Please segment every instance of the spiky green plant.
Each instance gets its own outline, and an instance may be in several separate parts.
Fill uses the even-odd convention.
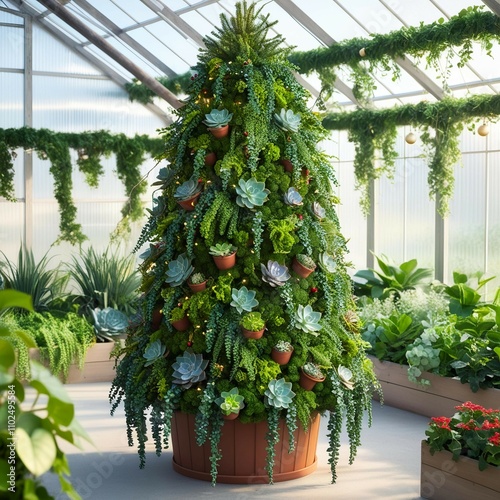
[[[79,255],[72,258],[72,262],[68,264],[69,272],[77,287],[76,302],[85,308],[92,310],[98,307],[102,309],[110,306],[130,315],[134,310],[134,306],[138,296],[137,290],[140,282],[139,276],[135,269],[134,256],[123,256],[118,250],[111,247],[106,248],[103,253],[98,253],[92,246],[85,250],[81,251]]]
[[[0,273],[5,283],[5,287],[26,293],[32,297],[33,306],[36,311],[48,310],[55,304],[55,300],[59,299],[64,295],[69,276],[58,268],[50,269],[48,267],[51,260],[46,254],[36,263],[33,253],[31,249],[27,249],[25,245],[21,245],[18,254],[17,264],[11,263],[3,252],[1,252],[4,259],[0,264]]]

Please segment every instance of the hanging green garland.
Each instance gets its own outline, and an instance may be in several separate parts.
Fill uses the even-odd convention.
[[[163,149],[163,140],[142,135],[129,138],[122,134],[114,135],[106,131],[75,133],[59,133],[44,129],[34,129],[25,127],[18,129],[0,129],[0,196],[15,202],[14,183],[14,169],[15,149],[35,150],[40,159],[49,160],[51,164],[50,171],[54,179],[54,194],[59,206],[60,217],[58,242],[66,241],[74,245],[80,243],[86,239],[81,226],[76,221],[77,210],[72,198],[72,176],[73,166],[71,162],[70,149],[78,150],[77,166],[84,175],[89,186],[97,187],[104,170],[100,162],[100,157],[109,157],[113,152],[116,156],[118,177],[124,184],[128,199],[122,210],[123,218],[119,226],[123,231],[127,229],[130,221],[139,220],[143,213],[141,198],[147,188],[147,183],[141,176],[140,166],[145,160],[145,154],[156,158]]]

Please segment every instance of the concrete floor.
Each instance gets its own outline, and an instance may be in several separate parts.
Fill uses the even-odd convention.
[[[404,411],[374,403],[374,421],[371,428],[365,427],[362,436],[362,445],[353,465],[348,465],[348,449],[347,438],[344,434],[336,484],[330,484],[330,472],[327,458],[326,419],[322,420],[318,448],[318,468],[313,474],[299,479],[267,485],[237,485],[217,484],[214,488],[207,482],[187,478],[174,472],[172,468],[172,450],[167,450],[158,458],[149,442],[146,469],[140,470],[136,448],[130,448],[127,444],[123,407],[119,409],[114,417],[110,416],[108,398],[109,383],[66,385],[67,390],[75,404],[77,417],[92,439],[95,447],[86,446],[83,452],[71,447],[64,447],[71,467],[71,481],[83,499],[121,500],[176,499],[188,500],[206,498],[241,500],[268,497],[291,500],[302,498],[316,499],[365,500],[378,499],[405,500],[416,500],[421,498],[419,494],[420,472],[420,446],[428,422],[427,418]],[[60,493],[59,484],[55,476],[46,474],[43,481],[57,499],[68,498]]]

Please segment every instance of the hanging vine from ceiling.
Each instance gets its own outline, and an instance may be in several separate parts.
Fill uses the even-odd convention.
[[[104,170],[100,160],[115,153],[118,176],[124,185],[128,198],[121,211],[123,219],[118,226],[123,230],[128,230],[130,221],[138,220],[143,214],[141,196],[147,191],[147,182],[142,177],[140,167],[148,156],[156,157],[163,151],[163,140],[142,135],[130,138],[122,134],[112,134],[106,131],[75,133],[59,133],[44,129],[23,128],[0,129],[0,195],[11,201],[16,201],[14,186],[14,160],[17,154],[15,150],[21,148],[27,151],[35,151],[40,159],[50,161],[50,171],[54,179],[54,196],[58,202],[60,217],[59,229],[60,233],[57,242],[66,241],[74,245],[82,242],[86,239],[80,224],[76,222],[77,210],[73,200],[72,165],[70,149],[76,150],[78,155],[76,162],[78,168],[85,176],[87,184],[92,187],[97,187]]]

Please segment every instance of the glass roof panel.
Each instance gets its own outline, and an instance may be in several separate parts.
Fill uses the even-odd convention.
[[[133,17],[127,13],[127,10],[107,0],[87,0],[87,2],[101,12],[104,16],[113,21],[113,23],[123,28],[136,23]],[[76,3],[71,2],[67,4],[67,8],[76,12],[87,12]],[[131,11],[129,2],[122,2],[122,4],[129,5],[128,11]],[[134,18],[136,13],[134,4]]]

